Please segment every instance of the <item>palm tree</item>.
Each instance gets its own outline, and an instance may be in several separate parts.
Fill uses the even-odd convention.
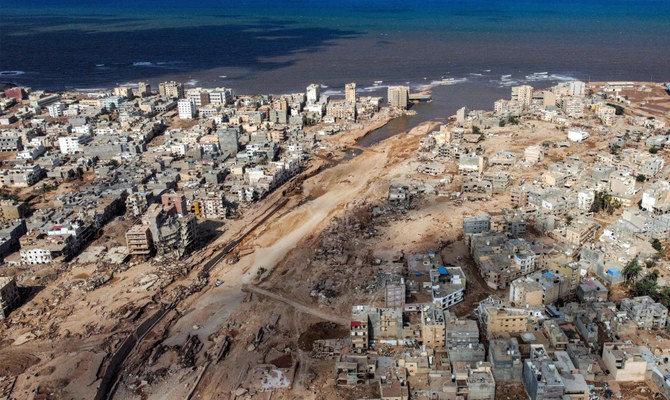
[[[637,257],[628,263],[624,268],[622,272],[624,276],[624,279],[627,284],[634,282],[639,278],[642,270],[642,266],[638,263]]]

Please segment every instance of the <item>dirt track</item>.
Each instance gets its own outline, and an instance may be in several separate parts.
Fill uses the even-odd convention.
[[[309,314],[327,321],[329,321],[345,325],[349,323],[349,318],[335,315],[325,312],[315,307],[310,307],[272,292],[253,285],[247,285],[243,287],[243,291],[250,291],[270,298],[286,304],[303,313]]]

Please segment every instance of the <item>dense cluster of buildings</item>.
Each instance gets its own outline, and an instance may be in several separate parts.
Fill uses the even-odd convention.
[[[521,384],[530,399],[592,400],[597,397],[595,390],[603,390],[602,382],[646,382],[670,398],[670,341],[667,306],[649,296],[628,297],[616,303],[610,301],[611,290],[623,283],[628,265],[657,259],[658,245],[669,237],[670,185],[663,174],[664,157],[630,142],[663,147],[667,142],[662,121],[618,115],[612,103],[626,99],[602,93],[588,93],[585,83],[573,80],[540,92],[527,85],[512,88],[511,100],[497,100],[493,113],[461,109],[454,120],[419,140],[417,171],[435,184],[430,193],[460,201],[475,201],[507,196],[508,208],[484,210],[462,217],[463,236],[475,268],[489,289],[501,295],[488,297],[475,306],[475,319],[459,318],[449,310],[465,296],[460,284],[466,280],[461,268],[444,266],[436,253],[409,256],[404,263],[381,264],[380,280],[384,283],[385,307],[354,306],[351,312],[349,353],[345,345],[334,350],[332,341],[317,342],[315,353],[335,359],[336,385],[378,385],[381,398],[496,399],[496,385]],[[549,121],[566,128],[564,137],[525,147],[522,155],[506,149],[487,152],[485,129],[521,120]],[[621,131],[609,145],[611,152],[589,154],[589,161],[572,155],[547,162],[544,155],[552,148],[578,146],[596,134],[613,130]],[[387,201],[393,206],[407,208],[420,183],[390,186]],[[658,262],[655,272],[645,267],[636,279],[655,273],[660,287],[669,283],[668,263]],[[599,211],[619,210],[620,217],[603,222]],[[397,88],[389,88],[389,101],[397,101],[404,93]],[[532,177],[514,181],[519,170],[527,172]],[[453,182],[454,192],[443,189]]]
[[[180,82],[160,82],[157,93],[146,83],[99,91],[50,93],[23,88],[9,88],[0,99],[0,151],[6,154],[0,173],[0,186],[6,194],[0,202],[0,257],[11,265],[37,265],[70,260],[89,244],[109,220],[123,213],[133,224],[125,233],[126,255],[143,258],[161,254],[179,258],[201,245],[198,221],[204,219],[223,220],[244,212],[247,205],[261,199],[297,174],[318,147],[321,135],[339,131],[352,124],[372,118],[382,108],[382,97],[357,97],[355,82],[346,85],[344,100],[321,93],[321,85],[311,84],[305,92],[278,96],[236,96],[230,88],[189,88]],[[35,194],[43,196],[49,205],[31,210],[26,199]],[[60,184],[76,182],[76,191],[61,191]],[[308,132],[307,126],[321,122],[324,128],[316,133]],[[405,109],[401,99],[392,101],[396,108]]]

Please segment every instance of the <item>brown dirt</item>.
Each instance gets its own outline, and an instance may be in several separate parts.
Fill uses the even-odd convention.
[[[298,342],[299,348],[304,351],[312,351],[313,347],[313,342],[316,340],[342,338],[348,337],[349,331],[344,326],[330,322],[319,322],[314,324],[313,324],[304,332],[300,336]]]
[[[289,368],[291,367],[293,363],[293,359],[291,355],[289,354],[285,354],[269,362],[279,368]]]
[[[21,374],[31,366],[40,362],[39,358],[28,352],[7,350],[8,351],[0,351],[0,360],[3,360],[0,364],[0,375],[9,375],[13,376]]]

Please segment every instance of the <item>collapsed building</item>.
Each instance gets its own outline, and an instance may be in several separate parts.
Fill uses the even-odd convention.
[[[197,242],[197,224],[195,216],[191,214],[182,215],[177,214],[174,206],[165,206],[157,204],[152,204],[141,218],[141,224],[132,226],[126,233],[126,238],[129,254],[134,255],[148,256],[154,252],[158,254],[172,254],[179,258],[191,250]]]

